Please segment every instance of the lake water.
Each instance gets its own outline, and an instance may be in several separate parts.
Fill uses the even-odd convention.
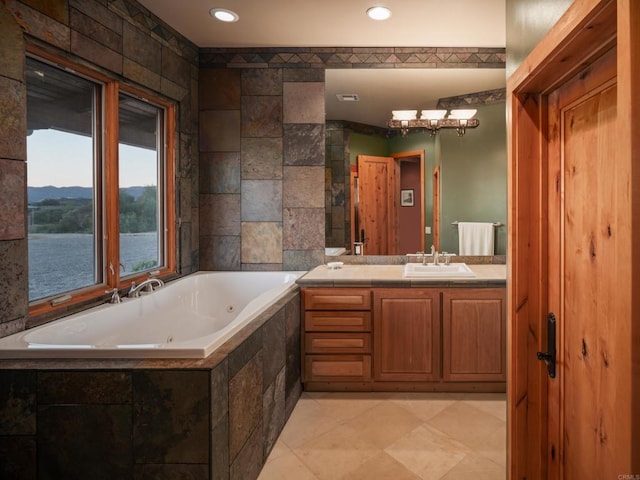
[[[93,235],[87,234],[30,234],[28,239],[29,257],[29,300],[34,300],[92,285],[96,283],[94,269]],[[126,269],[120,272],[121,276],[130,273],[133,266],[140,262],[158,259],[158,238],[155,232],[148,233],[122,234],[120,238],[121,260]]]

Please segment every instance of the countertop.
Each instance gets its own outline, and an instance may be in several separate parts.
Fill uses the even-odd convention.
[[[302,287],[320,287],[335,286],[346,287],[350,286],[371,287],[467,287],[500,286],[506,285],[507,268],[505,264],[468,264],[469,268],[475,273],[476,277],[402,278],[404,265],[344,265],[338,269],[330,269],[325,265],[318,266],[297,280],[298,284]]]

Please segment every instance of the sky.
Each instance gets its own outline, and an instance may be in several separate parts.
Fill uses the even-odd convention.
[[[48,129],[50,130],[37,130],[27,137],[27,185],[36,187],[53,185],[58,187],[65,186],[74,186],[91,187],[93,183],[92,144],[92,139],[84,136]],[[149,150],[120,144],[120,187],[157,185],[156,170],[156,152]]]

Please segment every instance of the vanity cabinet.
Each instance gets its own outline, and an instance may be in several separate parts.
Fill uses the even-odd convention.
[[[391,288],[393,289],[375,289],[373,293],[374,309],[374,380],[379,381],[437,381],[440,377],[440,292],[434,289]]]
[[[307,390],[383,390],[472,391],[504,391],[506,378],[506,289],[502,287],[466,287],[395,287],[391,288],[309,287],[302,289],[303,307],[303,339],[302,343],[303,381]]]
[[[312,289],[303,289],[303,302],[304,310],[303,325],[304,339],[302,343],[303,373],[303,382],[369,382],[371,378],[371,346],[372,342],[371,289],[345,288],[314,288]]]
[[[506,292],[504,288],[455,288],[444,290],[442,294],[443,310],[443,380],[448,381],[506,381]]]

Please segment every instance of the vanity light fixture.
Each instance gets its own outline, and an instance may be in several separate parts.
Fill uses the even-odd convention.
[[[231,23],[235,22],[239,20],[239,15],[231,10],[220,8],[212,8],[209,12],[211,16],[215,18],[220,21],[227,23]]]
[[[415,121],[417,114],[417,110],[393,110],[392,113],[392,119],[389,123],[389,127],[393,121],[394,125],[397,125],[391,128],[400,128],[402,136],[406,136],[410,127],[411,122]]]
[[[454,128],[459,136],[463,136],[466,132],[466,128],[475,128],[479,126],[479,119],[472,118],[478,110],[472,109],[460,109],[458,110],[451,110],[447,117],[447,110],[422,110],[419,120],[417,117],[417,110],[398,110],[392,111],[392,118],[388,123],[389,128],[396,129],[400,129],[402,136],[406,136],[409,130],[413,128],[420,128],[429,130],[432,136],[440,129],[445,128]]]
[[[389,8],[382,6],[375,6],[367,9],[366,13],[368,17],[374,20],[379,21],[387,20],[391,15],[391,11]]]

